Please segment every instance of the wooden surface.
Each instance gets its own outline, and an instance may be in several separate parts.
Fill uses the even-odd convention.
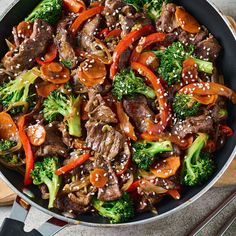
[[[215,185],[214,187],[221,187],[233,185],[236,185],[236,157],[229,167],[226,172]],[[16,196],[8,186],[0,179],[0,206],[8,205],[12,204]],[[232,25],[235,29],[236,32],[236,24],[235,20],[231,17],[228,17],[229,20]]]

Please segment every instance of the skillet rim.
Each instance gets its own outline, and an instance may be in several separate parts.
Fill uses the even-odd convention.
[[[185,208],[194,202],[198,199],[210,189],[219,179],[224,173],[227,169],[233,160],[236,155],[236,144],[230,156],[227,161],[217,174],[204,188],[191,198],[185,202],[178,206],[164,213],[146,219],[130,222],[117,224],[99,223],[93,223],[82,221],[77,220],[60,215],[45,208],[39,205],[33,201],[28,197],[21,192],[3,175],[0,170],[0,178],[20,197],[27,202],[32,206],[33,206],[42,212],[48,215],[69,223],[69,224],[78,225],[80,224],[84,226],[95,227],[113,228],[116,227],[124,227],[134,225],[144,224],[151,223],[157,220],[162,219],[173,214],[173,213],[181,210]],[[230,31],[236,41],[236,33],[228,20],[221,10],[218,9],[215,4],[209,1],[210,0],[205,0],[218,14],[221,18]],[[22,0],[16,0],[11,3],[0,17],[1,22],[4,18],[15,5]]]

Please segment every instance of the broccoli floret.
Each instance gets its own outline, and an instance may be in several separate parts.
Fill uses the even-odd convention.
[[[173,44],[168,47],[167,47],[165,51],[154,51],[157,57],[161,60],[160,65],[158,69],[158,72],[168,84],[169,85],[171,85],[177,83],[181,81],[182,71],[182,67],[183,61],[189,58],[191,58],[195,60],[195,62],[198,66],[200,71],[207,73],[212,74],[213,68],[213,63],[201,60],[193,57],[192,55],[194,51],[194,46],[192,45],[186,47],[180,42],[174,42]]]
[[[113,87],[112,91],[113,95],[117,97],[119,99],[117,100],[122,100],[123,96],[127,95],[142,94],[146,96],[147,98],[154,99],[155,97],[155,93],[153,89],[147,86],[144,82],[142,78],[138,77],[137,78],[132,70],[123,70],[123,71],[117,74],[114,79],[113,83]]]
[[[52,92],[51,92],[48,97],[44,101],[44,108],[43,110],[44,114],[44,118],[49,122],[51,122],[55,120],[61,115],[64,117],[64,121],[68,127],[69,131],[69,134],[77,137],[81,137],[82,133],[81,129],[80,110],[80,106],[81,100],[79,95],[76,99],[73,95],[67,95],[60,91],[60,90],[56,90]]]
[[[92,204],[94,208],[98,211],[99,215],[110,219],[110,223],[115,223],[126,222],[131,218],[134,216],[134,210],[133,203],[128,193],[124,193],[121,198],[115,201],[104,202],[96,198],[94,198]]]
[[[16,146],[17,143],[15,141],[9,140],[1,140],[0,143],[0,152],[6,151],[11,149],[12,147]]]
[[[33,179],[33,184],[37,185],[46,184],[48,188],[49,192],[49,201],[48,208],[53,208],[53,205],[61,183],[61,177],[56,175],[55,172],[59,167],[59,159],[55,157],[45,157],[42,162],[36,162],[34,168],[31,173],[32,181]]]
[[[170,141],[163,141],[161,142],[135,142],[132,144],[133,150],[133,161],[137,164],[140,169],[148,170],[153,163],[155,159],[156,154],[164,152],[172,151],[173,149]]]
[[[177,117],[181,119],[185,119],[185,118],[197,115],[200,112],[201,104],[193,99],[191,96],[192,95],[184,94],[176,94],[176,95],[173,102],[173,111],[176,115]]]
[[[203,153],[201,152],[206,143],[208,139],[208,135],[207,134],[199,133],[197,138],[195,140],[191,146],[187,151],[187,153],[184,159],[184,162],[182,172],[182,183],[188,186],[195,186],[201,184],[209,179],[212,175],[214,171],[214,163],[209,154]]]
[[[144,11],[150,19],[155,20],[160,17],[162,11],[162,7],[163,3],[168,3],[171,1],[167,0],[125,0],[126,3],[131,5],[138,11]]]
[[[60,17],[62,12],[62,0],[43,0],[32,12],[25,20],[27,22],[33,22],[37,19],[41,19],[53,25],[56,24]]]
[[[18,114],[19,113],[23,111],[23,106],[26,111],[29,107],[29,106],[28,102],[33,99],[29,99],[33,96],[30,91],[30,86],[33,84],[40,74],[40,71],[36,68],[34,68],[20,75],[13,80],[9,81],[8,83],[4,83],[0,88],[0,101],[4,108],[4,109],[9,110],[12,115]]]

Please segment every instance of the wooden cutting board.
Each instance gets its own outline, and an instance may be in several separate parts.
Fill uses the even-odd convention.
[[[219,187],[236,185],[236,157],[226,172],[215,185],[214,187]],[[11,205],[13,202],[16,196],[8,186],[0,179],[0,206],[2,206]],[[236,24],[235,20],[231,17],[228,17],[229,20],[231,24],[235,30],[236,32]]]

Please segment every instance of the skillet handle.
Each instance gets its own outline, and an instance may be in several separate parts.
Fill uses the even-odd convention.
[[[57,219],[55,218],[51,218],[37,229],[38,230],[34,229],[33,230],[29,232],[25,232],[24,229],[25,223],[26,218],[31,207],[30,205],[18,196],[16,199],[12,208],[12,211],[9,218],[6,218],[0,228],[0,236],[11,236],[15,235],[20,236],[52,236],[54,235],[65,227],[66,227],[68,223]]]

